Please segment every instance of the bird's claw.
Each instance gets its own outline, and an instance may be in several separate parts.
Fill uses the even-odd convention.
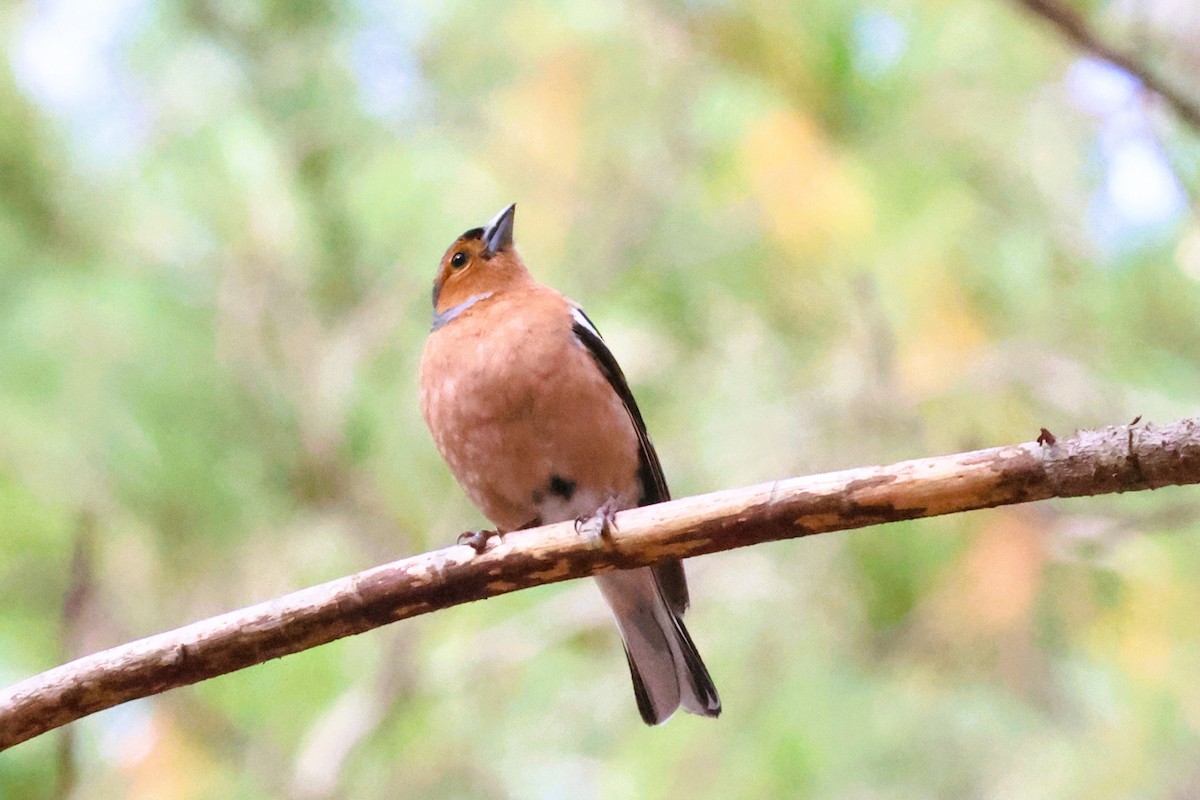
[[[581,515],[575,519],[574,523],[576,532],[596,540],[609,541],[612,533],[617,530],[615,518],[618,507],[615,498],[611,498],[590,515]]]
[[[457,538],[456,544],[461,545],[468,545],[478,554],[483,553],[487,548],[489,540],[494,537],[498,539],[502,536],[498,531],[492,530],[477,530],[462,532]]]

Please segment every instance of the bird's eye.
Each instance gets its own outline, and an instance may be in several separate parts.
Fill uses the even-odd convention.
[[[468,259],[466,252],[457,252],[452,257],[450,263],[453,268],[460,268],[465,265]]]

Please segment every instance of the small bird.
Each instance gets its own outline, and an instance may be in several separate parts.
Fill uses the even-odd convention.
[[[641,414],[620,367],[597,330],[577,304],[532,278],[513,245],[514,203],[481,228],[470,229],[455,240],[443,255],[433,286],[433,323],[419,367],[420,408],[438,449],[468,496],[502,534],[556,522],[598,518],[604,526],[614,511],[669,500],[668,488]],[[655,566],[608,572],[594,576],[622,637],[640,715],[651,726],[665,721],[679,708],[713,718],[722,711],[717,691],[681,619],[690,601],[682,562],[672,561]]]

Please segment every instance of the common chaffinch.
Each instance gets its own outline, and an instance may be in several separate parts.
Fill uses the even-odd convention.
[[[574,302],[532,278],[513,245],[514,203],[481,228],[470,229],[453,242],[442,258],[433,286],[434,321],[419,367],[420,407],[438,448],[468,496],[501,533],[574,519],[600,518],[604,525],[613,511],[669,500],[668,488],[642,416],[618,364],[594,325]],[[695,714],[716,718],[721,709],[718,693],[681,619],[690,599],[682,562],[672,561],[649,567],[607,572],[594,576],[622,637],[640,714],[647,724],[661,724],[680,706]]]

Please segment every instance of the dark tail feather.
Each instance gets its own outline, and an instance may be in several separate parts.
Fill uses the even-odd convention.
[[[655,725],[662,721],[657,716],[646,688],[636,664],[627,646],[625,646],[625,653],[630,671],[635,697],[639,712],[644,722],[648,725]]]
[[[683,673],[679,676],[687,688],[681,690],[681,702],[685,709],[691,713],[714,718],[718,717],[722,710],[718,692],[680,616],[672,613],[672,617],[678,637],[679,649],[682,659]]]
[[[719,715],[721,707],[716,688],[679,616],[668,607],[652,571],[647,568],[603,573],[596,576],[602,592],[614,614],[624,645],[639,711],[646,724],[655,725],[667,720],[680,706],[691,713],[711,717]]]

